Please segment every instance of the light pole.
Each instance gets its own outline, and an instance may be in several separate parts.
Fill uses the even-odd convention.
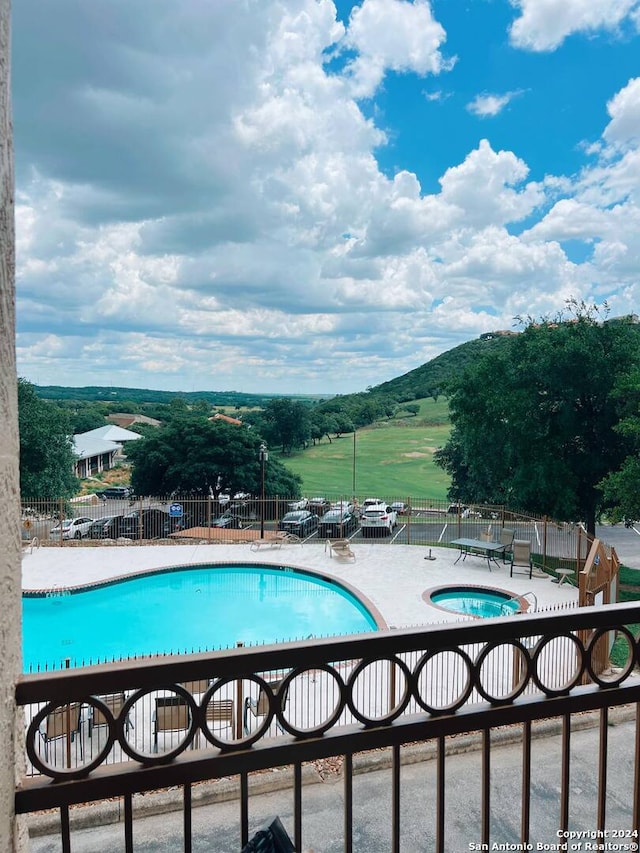
[[[356,493],[356,428],[354,424],[353,439],[353,452],[352,475],[352,491],[353,501],[355,505]]]
[[[266,444],[262,442],[259,448],[259,457],[261,465],[261,503],[260,520],[261,518],[260,527],[260,537],[264,539],[264,527],[265,505],[265,464],[268,460],[268,452]]]

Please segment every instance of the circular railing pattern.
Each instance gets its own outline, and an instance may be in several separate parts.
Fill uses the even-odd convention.
[[[165,764],[191,748],[214,747],[222,751],[245,749],[264,738],[285,733],[297,739],[319,737],[337,725],[357,721],[364,727],[389,725],[404,714],[437,716],[454,713],[470,702],[484,702],[494,706],[510,704],[526,691],[548,697],[564,696],[586,679],[605,689],[620,686],[640,663],[640,642],[627,627],[619,626],[530,638],[505,638],[485,643],[371,657],[355,661],[292,668],[276,681],[256,673],[135,690],[127,695],[93,696],[67,703],[49,702],[36,709],[26,732],[26,750],[34,771],[56,779],[73,779],[89,775],[115,751],[145,766]],[[627,661],[621,670],[602,674],[595,663],[614,629],[628,646]],[[83,748],[84,730],[88,726],[91,754]]]

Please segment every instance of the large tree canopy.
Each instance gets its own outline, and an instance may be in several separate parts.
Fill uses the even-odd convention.
[[[260,437],[247,428],[203,419],[188,418],[174,420],[126,448],[132,466],[131,485],[137,494],[166,495],[175,492],[185,495],[212,495],[217,498],[220,493],[234,494],[239,491],[259,494],[261,489],[261,465],[259,455]],[[300,480],[275,459],[270,459],[265,469],[265,492],[270,495],[298,495],[300,488]]]
[[[630,375],[640,359],[638,330],[628,323],[598,322],[591,312],[579,312],[571,321],[532,323],[507,346],[490,352],[467,370],[454,386],[450,407],[453,429],[448,443],[437,455],[438,462],[452,476],[451,498],[472,502],[500,503],[563,520],[584,521],[589,531],[594,533],[596,516],[603,503],[603,493],[598,484],[611,472],[620,468],[632,448],[629,438],[616,427],[620,419],[619,406],[611,391],[622,378]]]
[[[621,419],[616,429],[620,434],[625,436],[632,446],[632,451],[623,461],[620,467],[608,475],[602,484],[605,501],[608,507],[608,514],[611,520],[616,522],[624,518],[635,520],[640,519],[640,370],[633,374],[625,377],[619,382],[614,391],[614,395],[619,405],[622,415]]]
[[[18,379],[19,434],[20,442],[20,486],[22,498],[51,498],[69,497],[76,493],[78,481],[73,472],[74,456],[72,446],[70,424],[66,413],[52,403],[39,399],[33,385],[25,380]]]

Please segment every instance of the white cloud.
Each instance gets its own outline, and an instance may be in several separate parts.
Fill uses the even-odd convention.
[[[455,59],[444,59],[440,49],[446,38],[445,30],[433,17],[430,5],[426,0],[363,0],[362,4],[353,8],[345,38],[345,46],[356,51],[357,55],[349,67],[352,77],[353,93],[355,97],[370,97],[380,84],[387,70],[391,70],[402,73],[413,72],[423,76],[430,74],[436,75],[453,67]]]
[[[607,111],[611,118],[611,121],[604,131],[603,136],[607,143],[622,147],[640,143],[640,76],[633,79],[608,102]]]
[[[510,40],[514,46],[533,51],[547,51],[557,49],[568,36],[576,33],[592,34],[600,30],[613,31],[622,24],[627,17],[631,16],[637,23],[639,7],[638,0],[510,0],[513,6],[521,12],[520,16],[514,21],[509,30]]]
[[[499,114],[520,92],[508,92],[501,95],[491,94],[478,94],[467,106],[467,110],[471,113],[480,117],[493,117]]]

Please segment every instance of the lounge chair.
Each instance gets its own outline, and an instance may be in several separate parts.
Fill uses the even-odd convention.
[[[330,557],[334,556],[344,559],[349,559],[356,560],[356,554],[351,550],[349,539],[344,539],[330,540],[326,540],[325,550],[329,547]]]
[[[81,727],[82,721],[81,712],[82,708],[81,703],[74,702],[67,705],[57,707],[47,715],[44,727],[40,729],[40,735],[44,743],[44,753],[45,761],[48,761],[49,747],[50,743],[61,738],[69,738],[72,743],[77,733],[79,742],[81,760],[83,756],[83,741]]]
[[[528,572],[529,578],[532,578],[532,572],[533,566],[531,554],[531,543],[527,540],[514,539],[511,546],[511,561],[510,576],[513,576],[514,567],[519,567],[523,568]]]
[[[255,834],[242,849],[241,853],[295,853],[295,849],[289,836],[278,816],[269,819],[265,825],[259,830]]]
[[[258,698],[246,697],[244,701],[243,718],[244,735],[246,736],[250,734],[249,723],[249,712],[256,718],[266,716],[269,712],[269,698],[264,689],[260,687]],[[276,698],[276,702],[283,711],[288,699],[288,691],[281,696],[279,694],[280,688],[284,679],[280,679],[266,682]],[[276,716],[276,725],[282,732],[282,727]]]
[[[126,695],[124,691],[123,692],[97,696],[97,698],[109,708],[114,718],[117,718],[126,700]],[[88,735],[91,739],[93,729],[99,726],[109,725],[107,719],[102,711],[96,707],[90,704],[88,718]],[[124,721],[124,729],[126,734],[130,728],[134,728],[128,714],[127,714]]]
[[[284,544],[303,544],[300,537],[286,531],[276,531],[262,538],[254,539],[251,543],[251,550],[259,550],[260,547],[280,548]]]

